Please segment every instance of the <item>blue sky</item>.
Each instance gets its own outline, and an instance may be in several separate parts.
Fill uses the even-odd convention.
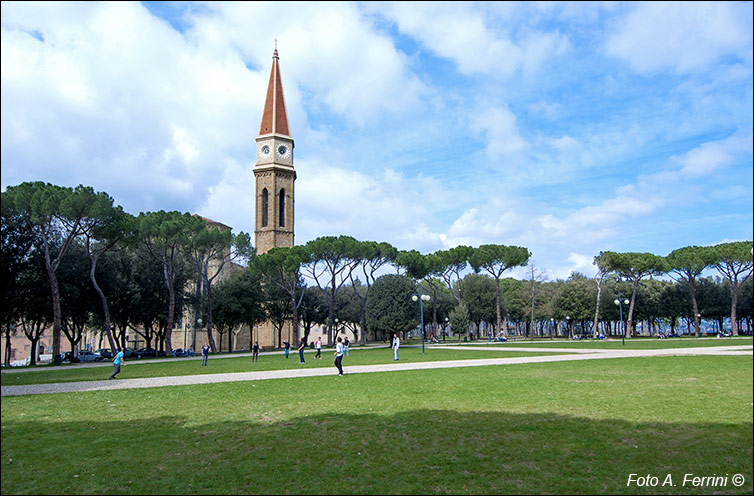
[[[594,276],[593,257],[603,250],[651,252],[662,256],[683,246],[752,240],[752,148],[752,3],[479,2],[277,3],[2,2],[2,188],[34,179],[69,186],[84,184],[106,192],[129,213],[159,210],[190,211],[230,225],[237,231],[253,232],[255,139],[258,131],[276,38],[297,168],[294,227],[297,245],[323,235],[345,234],[426,253],[455,246],[490,243],[526,246],[532,253],[534,266],[548,278],[566,278],[573,270]]]

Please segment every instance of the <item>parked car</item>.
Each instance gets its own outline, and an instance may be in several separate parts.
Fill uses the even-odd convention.
[[[137,350],[136,349],[137,358],[148,358],[157,357],[158,355],[158,351],[154,349],[150,348],[141,348]]]
[[[103,348],[101,349],[95,350],[95,354],[96,353],[107,359],[111,359],[114,357],[110,348]]]
[[[127,347],[123,350],[124,352],[124,356],[126,359],[133,358],[140,358],[140,357],[134,348],[128,347]]]
[[[195,354],[192,348],[185,349],[179,348],[173,350],[173,357],[184,357],[195,356]]]
[[[97,362],[105,360],[103,356],[97,353],[90,351],[79,351],[77,358],[78,358],[78,361],[85,362]]]
[[[65,352],[60,354],[60,358],[61,362],[77,363],[80,362],[80,359],[72,355],[72,352],[68,351]]]

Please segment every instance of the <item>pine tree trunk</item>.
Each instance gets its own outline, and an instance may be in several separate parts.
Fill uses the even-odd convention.
[[[207,329],[208,341],[211,348],[212,352],[216,352],[215,340],[214,342],[213,331],[212,308],[212,295],[211,284],[208,280],[204,280],[207,286]],[[170,332],[166,333],[170,335]]]
[[[175,308],[175,293],[174,289],[172,269],[170,271],[166,266],[163,270],[169,294],[169,300],[167,322],[167,327],[165,335],[165,340],[168,354],[172,354],[173,349],[172,346],[172,337],[173,319]]]
[[[731,327],[732,335],[739,336],[737,321],[737,312],[738,290],[738,286],[737,277],[733,277],[733,298],[731,310]]]
[[[597,295],[596,307],[593,326],[593,337],[596,339],[598,335],[598,330],[599,320],[601,305],[601,298],[602,290],[601,283],[603,279],[604,275],[601,275],[597,282],[597,286],[598,290]]]
[[[99,296],[102,305],[104,317],[105,331],[111,351],[116,349],[111,330],[111,322],[108,303],[105,295],[96,281],[95,272],[98,257],[94,256],[91,260],[90,279],[95,290]]]

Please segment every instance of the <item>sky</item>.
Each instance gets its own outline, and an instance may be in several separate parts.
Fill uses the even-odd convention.
[[[593,258],[602,251],[668,253],[680,247],[752,240],[753,100],[752,2],[605,2],[364,2],[111,2],[1,2],[1,190],[30,180],[66,186],[86,185],[107,193],[130,214],[162,210],[195,213],[233,227],[234,232],[254,233],[255,147],[276,43],[291,133],[295,143],[295,243],[299,245],[321,236],[349,235],[364,241],[387,241],[399,249],[428,253],[461,245],[501,244],[528,247],[534,268],[546,279],[565,279],[574,271],[594,277]],[[527,270],[521,267],[508,274],[525,279]]]

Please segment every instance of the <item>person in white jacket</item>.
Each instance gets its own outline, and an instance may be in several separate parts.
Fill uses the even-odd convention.
[[[393,337],[392,347],[394,350],[394,361],[398,361],[398,350],[400,346],[400,340],[397,333],[394,333],[394,339]]]
[[[339,372],[338,376],[343,376],[342,361],[344,350],[344,346],[342,342],[342,338],[338,336],[337,341],[335,355],[335,365]]]

